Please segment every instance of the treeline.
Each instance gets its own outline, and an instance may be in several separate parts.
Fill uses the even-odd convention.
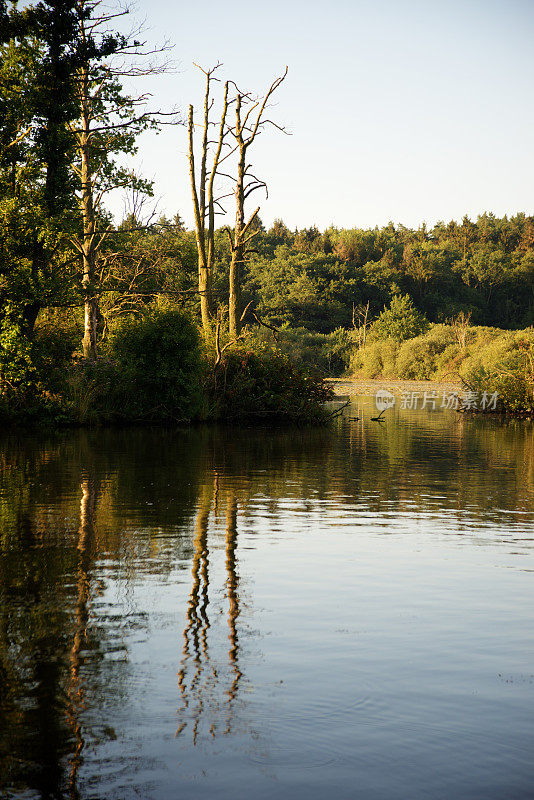
[[[353,328],[356,310],[369,302],[369,321],[377,317],[394,296],[409,294],[416,307],[432,322],[445,322],[462,312],[471,314],[472,323],[516,330],[534,324],[534,217],[520,213],[512,218],[483,214],[474,223],[465,216],[462,222],[439,223],[429,230],[424,226],[416,230],[394,225],[372,229],[328,229],[321,233],[316,227],[292,231],[279,220],[266,230],[258,219],[253,253],[245,262],[242,279],[243,305],[274,326],[300,327],[326,334],[340,327]],[[100,257],[103,276],[101,310],[104,321],[111,314],[142,304],[146,297],[161,291],[196,309],[199,298],[195,295],[197,256],[194,231],[186,231],[179,215],[172,220],[164,218],[145,229],[130,232],[137,224],[134,219],[126,219],[111,236]],[[216,301],[223,304],[228,296],[228,268],[232,253],[225,227],[215,231],[216,256],[212,289]],[[249,323],[258,324],[250,314]]]
[[[417,308],[431,321],[442,322],[463,312],[472,314],[473,323],[516,329],[534,323],[534,218],[521,213],[500,219],[489,213],[481,215],[474,223],[467,216],[460,222],[439,223],[429,230],[424,224],[417,230],[392,225],[371,229],[339,229],[332,227],[322,233],[314,227],[291,232],[280,220],[256,239],[258,253],[249,264],[246,289],[260,311],[274,320],[327,333],[339,326],[352,327],[353,310],[369,302],[370,317],[376,317],[395,295],[409,294]]]
[[[415,306],[432,322],[445,322],[462,312],[471,314],[471,323],[518,330],[534,323],[534,217],[520,213],[512,218],[483,214],[474,223],[465,217],[461,223],[440,223],[428,231],[424,225],[416,230],[394,225],[372,229],[328,229],[321,233],[316,227],[292,231],[279,220],[266,230],[260,220],[255,221],[254,253],[245,262],[242,279],[243,305],[274,326],[300,327],[326,334],[340,327],[353,328],[356,310],[369,303],[369,321],[377,317],[395,296],[409,294]],[[179,214],[172,220],[164,218],[144,229],[134,217],[126,219],[110,236],[99,257],[101,265],[101,310],[103,327],[111,316],[140,306],[159,291],[196,311],[200,302],[196,293],[197,255],[194,231],[186,230]],[[231,251],[226,227],[215,231],[214,299],[223,306],[228,295],[228,273]],[[252,315],[248,316],[249,324],[258,324]]]

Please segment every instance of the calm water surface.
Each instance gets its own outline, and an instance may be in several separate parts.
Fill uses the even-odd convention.
[[[534,797],[534,525],[534,429],[530,422],[459,418],[454,413],[389,411],[383,424],[371,422],[371,398],[360,398],[330,430],[241,429],[81,431],[33,435],[5,433],[0,440],[0,798],[154,799],[183,798],[381,799],[468,798],[517,800]]]

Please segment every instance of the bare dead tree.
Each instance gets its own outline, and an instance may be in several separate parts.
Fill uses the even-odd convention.
[[[288,71],[286,66],[284,73],[273,81],[263,98],[255,99],[248,93],[243,93],[236,86],[235,123],[230,130],[236,142],[237,160],[237,173],[235,189],[236,207],[235,227],[233,233],[227,228],[232,253],[229,278],[229,334],[231,338],[239,337],[241,329],[241,276],[246,257],[251,250],[250,244],[257,234],[251,227],[259,212],[258,206],[245,222],[245,202],[252,193],[259,189],[267,190],[266,183],[251,172],[251,164],[247,163],[248,150],[256,138],[268,123],[285,133],[285,129],[264,116],[270,98],[284,80]]]
[[[352,319],[353,329],[357,331],[358,339],[358,349],[361,350],[366,344],[367,331],[369,324],[369,300],[366,305],[361,305],[356,308],[353,304],[353,312]]]
[[[218,124],[218,134],[215,141],[211,141],[209,137],[210,126],[216,124],[209,121],[213,105],[211,97],[211,83],[219,80],[213,75],[222,64],[218,63],[208,71],[199,67],[206,78],[200,161],[200,174],[196,174],[194,141],[195,137],[194,109],[193,104],[189,106],[188,130],[189,134],[189,169],[194,212],[196,240],[198,259],[198,286],[200,297],[202,323],[205,337],[209,336],[211,332],[213,313],[212,282],[215,253],[214,235],[215,231],[215,216],[222,211],[221,201],[225,195],[214,197],[215,181],[220,164],[232,153],[222,154],[227,132],[226,119],[229,101],[229,82],[225,83],[221,115]],[[209,165],[210,149],[215,144],[215,152]]]
[[[466,313],[462,311],[457,316],[449,321],[452,326],[458,343],[462,351],[464,351],[466,347],[467,335],[471,325],[471,312]]]

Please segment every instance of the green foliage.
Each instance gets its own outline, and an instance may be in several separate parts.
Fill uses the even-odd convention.
[[[51,319],[38,323],[32,343],[32,358],[41,381],[52,391],[56,392],[61,391],[65,380],[65,375],[72,365],[72,357],[80,339],[81,325],[76,323],[74,318],[66,316],[54,315]]]
[[[6,25],[0,36],[0,305],[19,305],[22,327],[30,333],[40,308],[63,297],[71,291],[73,274],[71,237],[73,233],[75,200],[72,162],[73,140],[66,125],[76,115],[76,88],[73,80],[76,58],[74,43],[77,33],[74,0],[57,3],[45,2],[18,10],[14,3],[10,9]]]
[[[444,377],[444,373],[450,368],[454,369],[453,360],[460,350],[451,326],[443,325],[435,325],[425,334],[405,341],[400,347],[395,364],[396,376],[403,379],[422,380],[438,379]]]
[[[334,257],[320,253],[295,251],[286,245],[279,245],[273,253],[257,258],[248,264],[248,278],[245,284],[245,293],[254,298],[258,312],[276,325],[287,324],[293,327],[304,327],[323,333],[329,332],[340,325],[349,323],[348,305],[342,302],[336,291],[334,276],[343,274],[343,267]]]
[[[36,335],[34,339],[29,340],[22,330],[20,319],[16,314],[7,314],[0,324],[0,420],[6,422],[30,422],[39,421],[45,423],[64,422],[67,417],[64,406],[64,399],[61,395],[65,384],[65,377],[70,363],[72,350],[69,346],[68,339],[61,330]]]
[[[520,332],[503,332],[488,339],[487,334],[483,343],[466,358],[460,369],[460,374],[465,384],[471,389],[478,391],[497,392],[499,397],[499,406],[501,410],[516,412],[534,412],[534,330],[531,328]]]
[[[425,316],[414,307],[409,295],[402,296],[398,295],[393,298],[388,308],[385,309],[373,325],[371,331],[374,338],[383,339],[391,339],[397,342],[401,342],[425,332],[428,328],[429,323]]]
[[[371,319],[397,295],[409,294],[415,307],[432,322],[444,322],[462,311],[472,313],[474,322],[513,328],[534,323],[534,218],[524,214],[498,219],[490,214],[483,214],[474,223],[466,217],[462,222],[439,223],[430,231],[424,225],[415,230],[393,225],[366,231],[360,229],[340,230],[333,227],[321,233],[313,228],[292,232],[279,220],[268,232],[261,231],[254,244],[258,255],[247,264],[245,270],[245,294],[261,314],[278,325],[286,324],[324,333],[330,332],[340,325],[347,328],[352,324],[352,307],[370,302]],[[223,239],[216,244],[222,264],[227,258]]]
[[[111,407],[107,411],[117,418],[136,420],[189,420],[198,413],[200,406],[200,380],[201,364],[199,335],[197,327],[188,315],[179,310],[155,308],[136,319],[128,319],[115,326],[111,333],[108,345],[108,356],[112,365]]]
[[[391,339],[387,340],[371,341],[363,348],[359,350],[353,349],[350,365],[351,374],[361,377],[374,378],[396,378],[410,380],[459,380],[459,369],[463,359],[467,359],[471,353],[483,343],[503,332],[495,329],[479,328],[470,328],[467,338],[469,345],[464,351],[460,346],[454,326],[442,324],[431,325],[427,333],[405,340],[402,344]]]
[[[30,342],[22,333],[20,319],[15,315],[7,313],[0,323],[0,391],[20,392],[31,388],[35,381],[36,373],[32,358],[32,350]]]
[[[342,328],[338,328],[330,333],[319,333],[303,328],[291,328],[285,325],[280,330],[276,339],[276,347],[301,366],[321,376],[339,376],[348,368],[353,342],[352,332]],[[268,345],[273,343],[273,333],[267,329],[259,326],[250,331],[251,338],[259,344]]]
[[[497,410],[515,413],[534,412],[534,373],[525,370],[524,365],[514,368],[503,369],[501,365],[496,365],[488,369],[483,367],[473,368],[465,372],[464,383],[470,389],[481,393],[486,392],[490,395],[496,391],[498,395]]]
[[[465,348],[460,347],[455,326],[439,324],[432,326],[427,333],[407,340],[400,345],[392,340],[372,342],[360,350],[353,350],[351,362],[351,373],[357,377],[372,378],[396,378],[410,380],[461,380],[466,387],[477,392],[498,393],[498,407],[501,411],[518,412],[534,412],[534,328],[521,331],[506,331],[482,326],[469,328]]]
[[[0,396],[0,418],[23,422],[34,419],[59,423],[85,424],[141,422],[173,422],[200,419],[270,418],[298,422],[324,421],[323,401],[330,398],[331,393],[317,373],[296,360],[293,355],[252,336],[239,348],[225,350],[220,364],[214,369],[214,352],[201,352],[199,332],[190,315],[180,309],[148,307],[139,317],[119,318],[110,332],[103,357],[94,362],[73,356],[73,349],[79,338],[79,327],[71,318],[52,318],[37,327],[35,339],[31,344],[15,325],[4,336],[6,360],[19,385]],[[319,337],[339,346],[344,346],[345,334]]]
[[[207,369],[207,389],[210,402],[210,415],[219,419],[275,419],[294,422],[322,421],[326,417],[321,403],[332,398],[332,391],[316,376],[278,349],[250,340],[244,346],[224,352],[221,362],[212,373],[211,364]]]
[[[392,339],[389,340],[372,342],[360,350],[355,350],[351,359],[350,365],[350,369],[352,373],[362,377],[372,379],[382,377],[395,377],[396,373],[396,358],[399,345]]]

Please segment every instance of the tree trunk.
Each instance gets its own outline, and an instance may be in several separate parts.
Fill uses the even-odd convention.
[[[229,334],[231,338],[237,338],[241,332],[240,306],[241,304],[240,281],[240,275],[241,271],[240,266],[242,262],[242,248],[236,248],[233,253],[230,267],[229,282],[230,280],[229,303]]]
[[[198,281],[200,301],[202,325],[205,337],[208,338],[211,332],[212,313],[211,290],[211,276],[210,271],[204,260],[201,256],[199,250],[198,267]]]
[[[88,104],[89,91],[87,70],[82,70],[81,123],[80,146],[82,198],[81,198],[83,229],[82,253],[83,269],[82,285],[85,306],[83,347],[84,357],[91,360],[95,360],[97,356],[98,299],[95,287],[95,219],[93,189],[93,178],[90,154],[90,116]]]
[[[236,187],[235,191],[236,197],[236,218],[229,278],[229,333],[231,338],[237,338],[241,332],[241,288],[242,266],[244,262],[245,250],[244,236],[245,224],[244,210],[245,196],[244,191],[246,148],[240,141],[240,149]],[[240,98],[238,95],[237,106],[237,115],[240,111]]]
[[[205,195],[207,144],[207,118],[205,122],[205,126],[201,161],[200,190],[197,194],[195,170],[193,105],[189,105],[189,158],[190,176],[195,218],[195,227],[198,258],[198,285],[199,289],[202,324],[205,338],[209,338],[211,331],[212,306],[211,297],[211,273],[206,254],[205,207]],[[206,93],[205,112],[207,116],[208,109],[209,77],[208,86]]]

